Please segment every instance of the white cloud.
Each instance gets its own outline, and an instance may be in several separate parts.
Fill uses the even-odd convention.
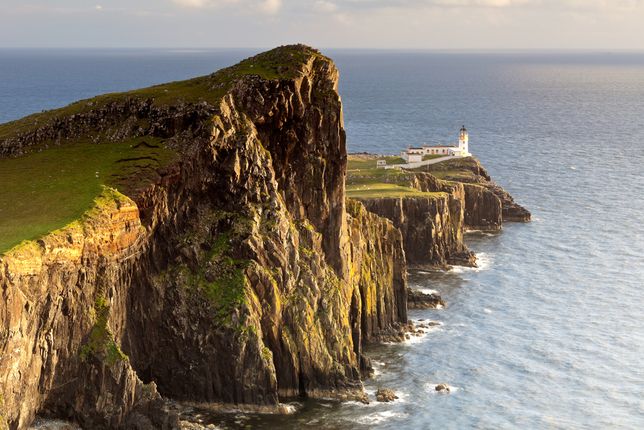
[[[269,14],[274,14],[278,12],[281,8],[282,6],[282,0],[263,0],[260,5],[260,9]]]
[[[177,5],[182,7],[198,9],[203,8],[216,8],[236,5],[237,6],[242,6],[247,10],[256,10],[268,14],[275,14],[282,8],[283,2],[282,0],[171,0]]]
[[[212,2],[208,0],[174,0],[172,1],[180,6],[198,8],[204,7],[210,5]]]
[[[95,8],[98,12],[99,11],[103,10],[103,6],[101,5],[96,5]]]
[[[338,6],[334,3],[329,1],[323,0],[317,0],[314,4],[314,8],[316,11],[330,13],[334,12],[338,10]]]

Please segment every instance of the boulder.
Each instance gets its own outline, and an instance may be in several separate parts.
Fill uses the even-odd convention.
[[[379,388],[376,393],[376,397],[377,401],[382,402],[391,402],[399,398],[395,393],[393,390],[386,388]]]
[[[444,383],[440,383],[435,386],[435,390],[438,392],[445,392],[449,393],[450,391],[450,386]]]
[[[419,291],[411,288],[407,288],[407,301],[409,309],[434,309],[445,306],[445,304],[441,297],[437,294],[426,294]]]

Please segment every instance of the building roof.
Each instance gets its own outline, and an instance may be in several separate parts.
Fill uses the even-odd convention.
[[[454,148],[458,146],[456,145],[424,145],[423,149],[424,148]]]

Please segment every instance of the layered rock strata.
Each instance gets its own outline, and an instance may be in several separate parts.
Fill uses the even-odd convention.
[[[249,63],[269,72],[238,74],[223,83],[207,84],[222,97],[196,103],[184,102],[168,107],[135,94],[71,116],[49,120],[49,115],[28,120],[29,127],[0,142],[3,156],[15,156],[52,144],[64,144],[80,137],[104,141],[144,135],[164,136],[181,160],[159,172],[156,181],[127,196],[108,188],[85,218],[37,241],[23,243],[0,257],[0,425],[24,430],[38,413],[74,420],[86,428],[174,428],[177,417],[165,411],[160,395],[181,400],[257,405],[269,408],[290,396],[353,398],[362,397],[361,372],[368,364],[362,353],[363,344],[406,324],[406,275],[401,233],[392,224],[352,202],[347,216],[344,189],[346,155],[340,98],[337,93],[338,72],[332,62],[308,47],[284,47],[251,59]]]
[[[475,266],[475,257],[467,248],[463,240],[464,226],[464,220],[463,201],[452,194],[442,193],[425,197],[373,198],[361,200],[369,211],[391,220],[397,228],[401,230],[404,240],[405,254],[410,265],[429,265],[443,267],[453,264]]]
[[[403,175],[393,176],[396,183],[405,185],[421,192],[416,196],[386,197],[372,197],[359,199],[367,209],[390,220],[401,230],[408,263],[417,266],[427,266],[446,267],[450,265],[476,266],[476,258],[464,243],[463,232],[471,230],[497,231],[501,229],[503,222],[511,221],[530,222],[530,212],[515,202],[512,196],[491,180],[490,176],[477,160],[469,158],[455,160],[457,170],[453,177],[446,175],[445,179],[439,179],[431,173],[410,171]],[[469,175],[462,175],[463,170]],[[454,167],[448,164],[448,169]]]

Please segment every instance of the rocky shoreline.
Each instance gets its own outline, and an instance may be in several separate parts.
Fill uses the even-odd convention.
[[[0,158],[27,157],[32,152],[69,144],[106,145],[124,138],[160,137],[177,156],[172,164],[158,169],[149,181],[123,190],[106,186],[83,218],[36,240],[25,241],[0,256],[0,429],[21,430],[29,428],[37,415],[71,421],[86,429],[172,429],[181,427],[179,414],[169,402],[221,405],[225,408],[279,412],[282,402],[296,397],[365,401],[362,381],[372,369],[363,347],[372,342],[403,341],[424,331],[408,322],[407,308],[443,305],[441,298],[407,289],[407,264],[444,268],[451,264],[475,265],[474,258],[462,240],[467,228],[486,226],[499,229],[501,221],[530,219],[506,192],[496,188],[474,158],[466,168],[478,171],[471,184],[422,172],[406,172],[409,184],[424,194],[418,197],[346,198],[347,154],[336,68],[332,61],[311,48],[299,45],[278,48],[188,84],[174,83],[77,104],[3,125],[0,134]],[[196,86],[204,97],[183,91]]]

